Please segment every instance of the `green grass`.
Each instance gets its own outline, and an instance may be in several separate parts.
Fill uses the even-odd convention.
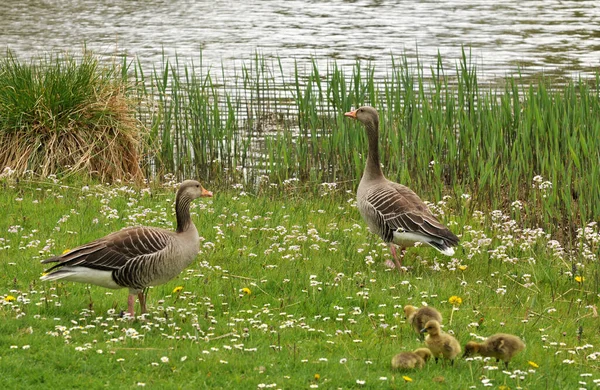
[[[198,260],[175,280],[149,290],[147,319],[130,322],[117,316],[126,306],[127,290],[114,291],[72,283],[41,283],[39,277],[44,269],[39,260],[134,223],[173,228],[173,183],[147,191],[124,185],[82,185],[74,181],[40,180],[0,179],[3,216],[0,220],[0,377],[5,388],[133,388],[144,382],[147,388],[269,388],[341,388],[483,388],[487,378],[495,389],[503,385],[511,389],[583,388],[593,386],[600,378],[596,357],[600,356],[600,329],[597,316],[599,231],[595,224],[569,246],[563,242],[550,242],[546,231],[523,223],[518,209],[505,213],[478,212],[472,198],[438,202],[432,206],[463,240],[455,258],[447,258],[428,248],[410,249],[405,260],[413,269],[401,274],[382,265],[391,255],[378,239],[368,233],[356,210],[352,193],[323,186],[314,193],[298,182],[265,183],[254,193],[241,188],[204,186],[215,191],[215,198],[194,201],[193,218],[204,240]],[[462,345],[475,337],[501,332],[516,334],[526,342],[528,348],[512,361],[508,371],[488,369],[496,363],[459,359],[453,367],[430,363],[421,371],[398,373],[389,370],[392,355],[422,345],[403,318],[402,307],[408,303],[420,306],[423,301],[442,311],[446,331],[452,330]],[[451,296],[461,296],[463,304],[454,311],[448,301]],[[549,198],[538,197],[542,211]],[[413,380],[406,384],[403,375]]]

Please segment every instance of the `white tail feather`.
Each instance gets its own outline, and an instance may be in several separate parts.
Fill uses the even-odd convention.
[[[106,271],[93,269],[81,266],[75,266],[73,267],[65,267],[41,277],[40,279],[45,281],[60,280],[64,280],[76,282],[92,284],[112,289],[124,288],[116,284],[112,277],[112,271]]]

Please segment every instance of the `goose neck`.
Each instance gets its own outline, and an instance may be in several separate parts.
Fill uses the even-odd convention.
[[[379,150],[378,139],[379,138],[378,123],[367,123],[365,126],[367,134],[368,140],[368,154],[366,166],[364,176],[369,179],[376,179],[384,176],[380,164]]]
[[[192,223],[190,212],[190,207],[191,199],[187,196],[182,195],[178,194],[176,201],[175,209],[176,213],[177,227],[176,232],[181,233],[187,231]]]

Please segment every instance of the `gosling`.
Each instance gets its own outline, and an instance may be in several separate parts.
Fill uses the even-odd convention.
[[[519,337],[513,335],[500,333],[488,337],[484,342],[480,343],[473,341],[469,341],[466,345],[463,357],[467,357],[474,354],[478,354],[484,357],[489,357],[496,358],[497,364],[500,360],[504,361],[505,367],[507,368],[510,361],[514,356],[525,348],[525,345]]]
[[[415,306],[409,305],[404,306],[404,312],[408,323],[411,324],[416,333],[420,335],[421,339],[425,338],[421,332],[421,331],[429,320],[435,320],[439,323],[442,323],[442,317],[440,313],[435,309],[431,307],[425,306],[417,309]]]
[[[419,369],[423,368],[425,364],[432,356],[431,351],[427,348],[419,348],[411,352],[403,352],[398,354],[393,357],[391,363],[392,369],[397,370],[410,370],[415,368]]]
[[[451,360],[451,364],[453,365],[454,359],[461,351],[461,347],[458,341],[452,336],[442,331],[441,330],[439,322],[435,320],[429,320],[421,331],[421,333],[429,333],[425,339],[425,343],[435,358],[436,364],[439,357]]]

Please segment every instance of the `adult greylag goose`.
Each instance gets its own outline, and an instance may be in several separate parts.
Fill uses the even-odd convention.
[[[46,281],[59,280],[87,283],[112,289],[129,288],[128,311],[131,316],[135,316],[134,306],[136,294],[139,299],[142,313],[146,313],[146,304],[143,290],[149,286],[160,285],[172,279],[192,263],[199,251],[199,235],[190,215],[190,202],[198,197],[211,197],[212,193],[204,188],[197,180],[186,180],[180,186],[177,192],[175,205],[177,225],[175,232],[159,228],[142,226],[127,228],[80,246],[60,255],[42,261],[42,263],[58,263],[47,270],[41,279]]]
[[[499,333],[488,337],[484,342],[480,343],[473,341],[469,341],[466,345],[463,357],[467,357],[476,354],[486,357],[496,358],[496,362],[503,360],[507,369],[508,365],[513,356],[524,349],[525,345],[519,337],[508,334]]]
[[[372,233],[379,235],[390,247],[396,268],[400,271],[405,249],[412,246],[417,242],[425,243],[433,247],[445,255],[451,256],[455,253],[453,247],[457,245],[459,241],[458,237],[454,234],[433,215],[427,206],[410,188],[386,179],[381,169],[378,144],[379,130],[379,119],[377,111],[373,107],[364,106],[343,115],[359,121],[363,124],[366,130],[368,141],[368,156],[364,172],[357,191],[357,202],[359,211]],[[400,260],[397,255],[395,245],[400,248]]]
[[[431,351],[427,348],[419,348],[411,352],[403,352],[396,355],[392,358],[392,369],[399,370],[408,370],[418,368],[418,369],[423,368],[425,364],[432,356]]]
[[[439,357],[451,360],[452,365],[455,357],[461,352],[461,347],[457,339],[441,330],[439,322],[435,320],[429,320],[421,331],[421,333],[428,333],[425,339],[425,344],[430,350],[437,363]]]
[[[406,305],[404,308],[404,312],[408,323],[412,326],[416,333],[422,336],[421,331],[425,326],[428,321],[433,319],[440,323],[442,322],[442,317],[440,313],[434,307],[424,306],[418,309],[414,306],[410,305]]]

